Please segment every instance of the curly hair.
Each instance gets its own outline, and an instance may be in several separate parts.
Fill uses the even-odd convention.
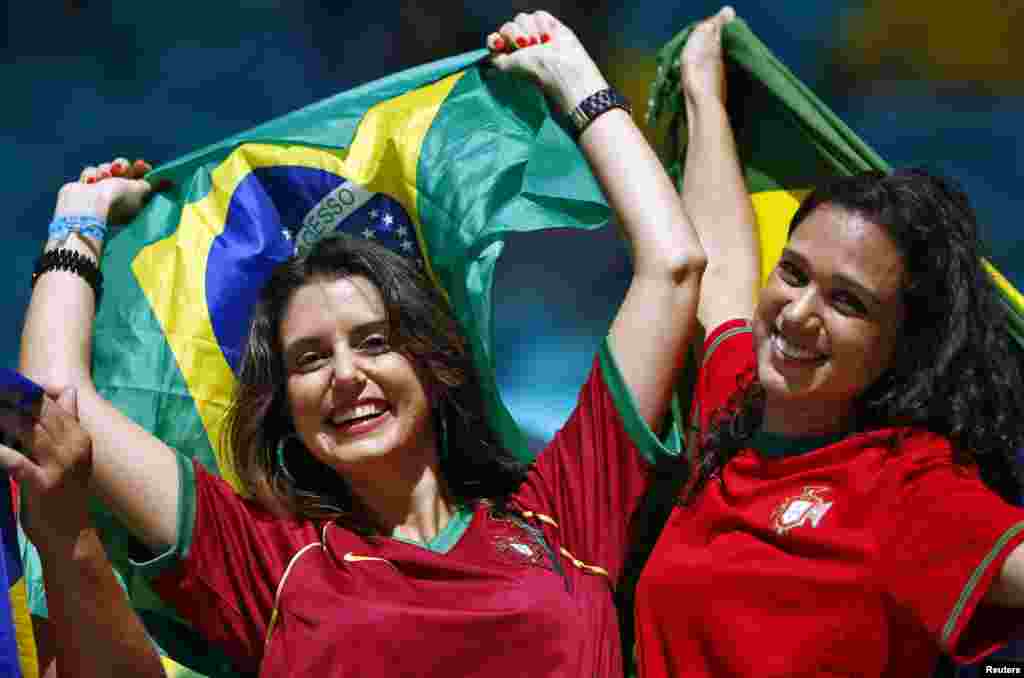
[[[490,499],[499,509],[505,506],[505,498],[524,481],[527,467],[500,444],[482,409],[485,401],[469,348],[440,292],[416,263],[370,241],[339,235],[320,240],[309,253],[294,257],[275,268],[261,292],[253,316],[225,432],[227,446],[244,489],[271,510],[281,515],[314,520],[337,520],[356,531],[372,532],[366,513],[360,510],[343,477],[311,455],[296,437],[287,402],[287,374],[279,332],[281,322],[295,291],[312,282],[358,276],[366,278],[379,290],[384,302],[394,348],[410,359],[431,398],[435,433],[445,439],[440,461],[441,471],[453,499],[461,504]],[[288,461],[284,466],[279,460],[279,453]]]
[[[855,400],[857,428],[864,431],[890,426],[915,427],[945,436],[953,446],[956,463],[977,464],[984,483],[1009,501],[1019,500],[1021,484],[1014,453],[1024,442],[1024,398],[1020,349],[1007,331],[1007,313],[984,266],[976,218],[965,194],[951,182],[916,168],[890,173],[868,172],[832,180],[813,191],[802,203],[790,223],[789,235],[818,207],[827,204],[844,209],[884,228],[901,254],[906,273],[902,292],[906,316],[896,352],[888,369]],[[685,494],[688,500],[746,444],[760,425],[764,406],[764,391],[753,375],[748,375],[732,401],[713,415],[712,423],[701,444],[701,460]]]

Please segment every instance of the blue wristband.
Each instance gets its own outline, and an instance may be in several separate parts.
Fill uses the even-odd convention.
[[[49,227],[49,240],[62,244],[73,233],[78,233],[96,240],[101,244],[105,238],[107,230],[106,221],[96,216],[62,216],[53,218]]]

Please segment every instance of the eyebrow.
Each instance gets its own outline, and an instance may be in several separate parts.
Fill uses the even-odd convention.
[[[320,342],[318,338],[314,337],[304,337],[290,343],[284,348],[283,355],[284,361],[286,365],[290,365],[304,350],[318,346]]]
[[[354,327],[351,334],[361,337],[374,333],[390,333],[391,328],[387,318],[381,317],[381,318],[363,323]]]
[[[284,347],[283,354],[285,363],[290,364],[303,350],[321,345],[321,337],[311,336],[300,337]],[[360,339],[377,332],[390,333],[390,324],[386,318],[379,318],[355,326],[350,334]]]
[[[868,302],[876,307],[881,307],[882,303],[880,298],[877,293],[856,280],[842,273],[837,273],[833,275],[833,279],[839,282],[841,285],[852,288],[860,294],[867,297]],[[789,247],[785,247],[782,254],[782,258],[789,258],[793,259],[804,268],[808,268],[809,266],[807,258]]]

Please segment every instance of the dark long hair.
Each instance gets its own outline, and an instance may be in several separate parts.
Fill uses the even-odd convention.
[[[435,432],[447,439],[439,463],[450,495],[461,504],[488,498],[503,508],[506,497],[525,479],[526,466],[500,444],[482,409],[485,401],[467,342],[463,338],[444,298],[417,264],[373,242],[340,235],[321,240],[309,252],[282,263],[271,274],[256,305],[238,377],[238,384],[226,427],[227,444],[244,489],[278,514],[307,519],[338,520],[355,530],[371,531],[367,516],[359,510],[343,478],[313,457],[298,440],[288,409],[286,387],[287,375],[279,333],[281,321],[295,292],[311,282],[361,276],[372,282],[382,295],[391,332],[391,345],[411,360],[431,399]],[[278,460],[278,450],[281,445],[286,468]]]
[[[888,174],[869,172],[830,181],[807,196],[790,222],[790,235],[817,207],[828,204],[846,210],[884,228],[901,252],[906,272],[902,292],[906,316],[897,350],[887,371],[855,400],[857,428],[869,430],[892,426],[920,428],[945,436],[952,444],[957,464],[977,464],[984,483],[1009,501],[1018,501],[1021,484],[1014,453],[1024,442],[1024,395],[1021,388],[1021,351],[1007,331],[1006,311],[983,264],[977,221],[966,195],[949,181],[915,168]],[[701,461],[686,497],[693,498],[711,476],[743,448],[760,425],[764,402],[763,389],[751,373],[733,400],[714,415],[712,424],[701,444]]]

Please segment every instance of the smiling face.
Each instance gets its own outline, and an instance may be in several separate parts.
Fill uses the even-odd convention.
[[[393,345],[385,306],[378,288],[360,275],[332,280],[316,280],[299,288],[288,302],[279,329],[284,353],[289,409],[295,429],[307,449],[322,462],[346,476],[369,463],[399,453],[409,456],[434,453],[431,412],[426,391],[412,362]]]
[[[845,210],[826,204],[815,209],[795,230],[762,292],[753,323],[759,380],[766,390],[765,430],[794,435],[836,432],[849,425],[856,397],[882,375],[893,360],[905,314],[901,291],[905,267],[900,252],[883,228]]]

